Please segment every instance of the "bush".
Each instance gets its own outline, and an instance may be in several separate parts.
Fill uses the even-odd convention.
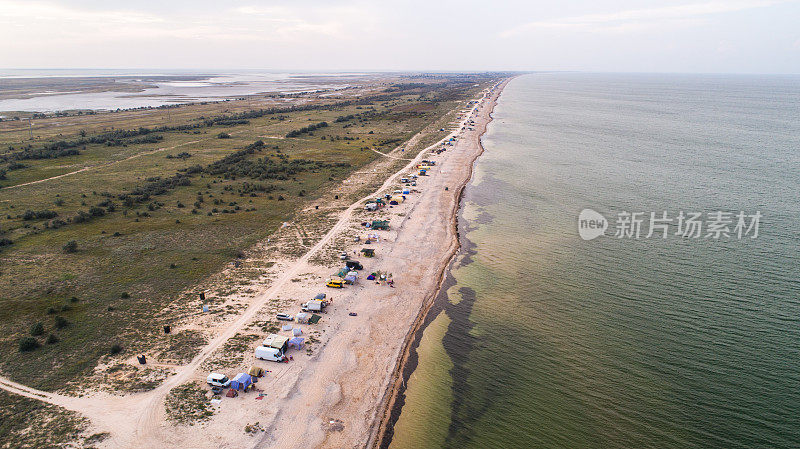
[[[69,301],[73,303],[76,303],[80,300],[76,297],[74,296],[70,298]]]
[[[38,322],[31,327],[30,332],[31,336],[39,336],[44,334],[44,327],[42,323]]]
[[[0,247],[9,246],[13,243],[10,239],[4,238],[0,238]]]
[[[50,219],[54,218],[58,215],[55,211],[46,210],[36,211],[28,210],[22,216],[23,220],[28,221],[36,219]]]
[[[69,326],[69,322],[64,317],[60,316],[56,316],[55,319],[55,327],[58,329],[62,329],[68,326]]]
[[[29,352],[34,350],[40,347],[39,342],[35,338],[31,337],[23,337],[19,342],[19,352]]]
[[[69,240],[63,247],[63,251],[66,253],[73,253],[77,252],[78,248],[77,242],[74,240]]]
[[[60,340],[56,335],[51,333],[48,337],[47,340],[47,344],[54,344],[59,342]]]
[[[115,344],[111,347],[110,352],[112,355],[117,354],[118,354],[123,351],[121,350],[123,349],[120,344]]]
[[[128,292],[122,292],[120,296],[120,298],[124,299],[128,299],[130,296]]]
[[[231,137],[231,135],[225,132],[222,132],[217,135],[217,138],[222,139],[227,139]]]

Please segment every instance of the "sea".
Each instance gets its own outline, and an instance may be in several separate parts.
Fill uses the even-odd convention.
[[[388,448],[800,448],[800,76],[535,73],[514,78],[503,92],[483,141],[485,150],[464,193],[459,216],[460,251],[447,272],[445,283],[415,340]],[[583,236],[579,215],[586,210],[594,229]]]

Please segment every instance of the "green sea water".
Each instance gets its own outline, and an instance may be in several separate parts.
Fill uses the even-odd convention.
[[[608,447],[703,448],[800,447],[800,118],[800,77],[652,75],[533,74],[514,79],[504,91],[484,140],[486,151],[476,164],[474,177],[465,192],[459,225],[463,248],[449,271],[446,291],[438,297],[415,346],[414,361],[391,440],[391,448],[604,448]],[[605,236],[587,242],[578,237],[577,216],[586,207],[597,211],[613,222],[621,211],[668,213],[730,211],[762,214],[758,238],[625,238],[614,238],[613,224]]]

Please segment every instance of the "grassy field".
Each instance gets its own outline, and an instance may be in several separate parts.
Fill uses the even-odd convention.
[[[7,178],[0,181],[0,367],[4,375],[37,388],[55,389],[76,383],[105,356],[148,343],[164,324],[155,316],[167,306],[179,308],[181,295],[241,256],[242,251],[263,240],[306,203],[324,192],[336,191],[342,179],[381,156],[371,149],[386,153],[459,106],[491,82],[492,78],[451,76],[430,80],[400,80],[366,82],[343,98],[328,98],[313,94],[280,101],[282,111],[263,110],[243,120],[239,114],[274,106],[276,99],[271,98],[171,108],[167,119],[165,110],[136,111],[36,120],[33,142],[18,122],[0,122],[0,168]],[[170,127],[146,133],[158,141],[139,143],[140,136],[120,138],[109,143],[80,143],[75,153],[42,159],[26,159],[24,155],[62,141],[70,145],[80,139],[101,140],[116,131],[141,128]],[[287,134],[323,122],[325,126],[287,138]],[[294,103],[309,110],[285,110]],[[434,133],[417,143],[433,141]]]

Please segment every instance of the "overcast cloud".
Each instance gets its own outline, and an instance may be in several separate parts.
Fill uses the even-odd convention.
[[[0,68],[149,68],[317,70],[571,70],[600,71],[768,73],[800,73],[800,5],[799,1],[745,0],[712,1],[692,0],[662,2],[609,0],[560,2],[546,1],[438,1],[252,1],[232,2],[192,1],[0,0]]]

